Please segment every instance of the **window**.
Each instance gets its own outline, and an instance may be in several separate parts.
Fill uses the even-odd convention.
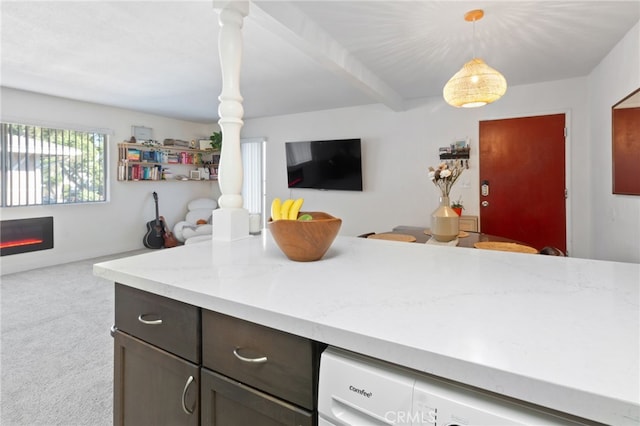
[[[263,146],[265,142],[262,138],[241,139],[241,151],[243,167],[243,187],[242,191],[244,208],[248,210],[250,214],[262,214],[264,210],[265,196],[265,188],[264,165],[265,160]]]
[[[102,202],[106,200],[106,134],[47,128],[18,124],[1,123],[0,155],[1,167],[0,181],[1,201],[2,207]]]

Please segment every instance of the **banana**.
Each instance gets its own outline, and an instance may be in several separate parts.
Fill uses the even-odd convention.
[[[273,221],[277,220],[282,219],[281,212],[282,203],[280,198],[276,198],[272,201],[271,208],[271,217]]]
[[[304,199],[302,198],[298,198],[292,205],[288,215],[288,219],[291,220],[296,220],[298,216],[300,210],[304,201]]]
[[[281,219],[288,219],[289,217],[289,213],[290,209],[294,202],[295,201],[291,199],[287,199],[282,203],[281,212]]]

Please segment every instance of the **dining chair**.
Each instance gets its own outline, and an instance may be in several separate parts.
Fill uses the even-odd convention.
[[[539,254],[545,255],[560,256],[566,256],[564,252],[559,249],[555,247],[549,246],[544,246],[539,252]]]
[[[371,235],[373,235],[376,233],[374,232],[370,232],[362,234],[361,234],[356,237],[362,238],[366,238]]]

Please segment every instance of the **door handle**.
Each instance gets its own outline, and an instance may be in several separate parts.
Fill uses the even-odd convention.
[[[194,376],[189,376],[187,380],[182,393],[181,402],[182,408],[184,412],[188,415],[190,415],[194,413],[195,409],[190,409],[186,406],[185,397],[186,399],[186,394],[190,385],[192,384],[194,380]]]
[[[234,356],[238,359],[244,362],[251,363],[266,363],[268,359],[267,358],[266,356],[254,358],[248,358],[241,355],[239,353],[240,348],[235,348],[233,351]]]
[[[144,318],[151,314],[140,314],[138,318],[138,321],[144,324],[149,325],[161,325],[162,323],[162,319],[158,319],[150,320]]]
[[[485,200],[486,201],[482,201],[481,205],[483,206],[481,207],[485,207],[489,206],[489,202]]]

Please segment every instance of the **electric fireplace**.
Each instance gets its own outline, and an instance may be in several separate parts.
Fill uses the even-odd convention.
[[[39,218],[34,218],[0,221],[0,256],[10,255],[30,252],[49,249],[53,249],[53,217],[41,217]]]

